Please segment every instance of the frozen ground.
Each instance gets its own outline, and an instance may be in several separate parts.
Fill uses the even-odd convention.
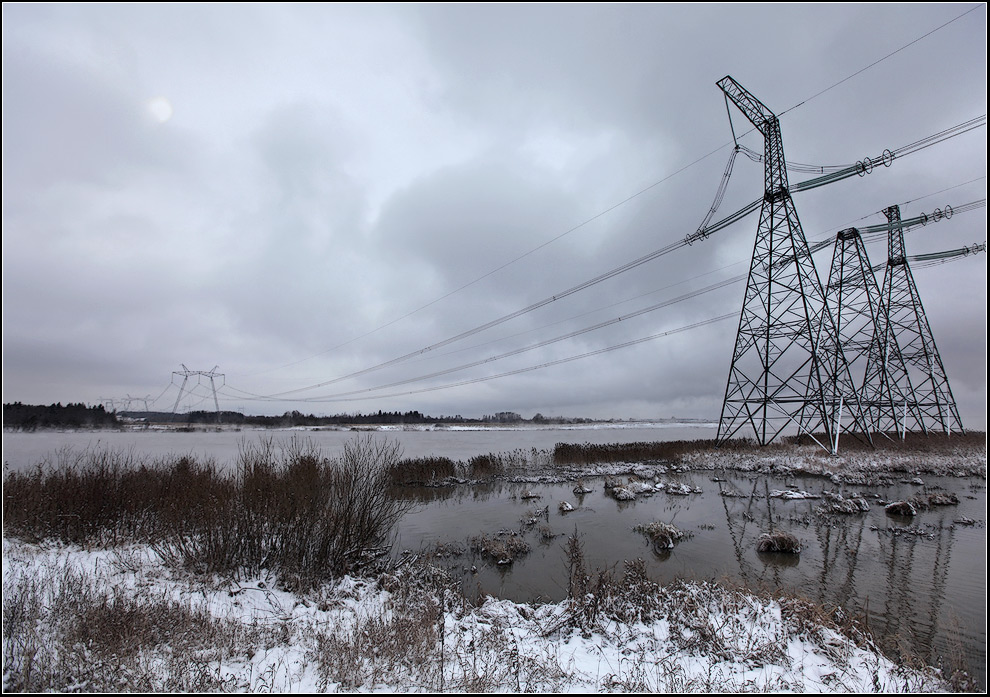
[[[606,590],[581,573],[574,575],[577,600],[533,606],[492,599],[472,608],[446,586],[441,575],[405,566],[370,580],[349,578],[304,596],[285,592],[273,578],[249,578],[235,582],[193,576],[164,567],[152,549],[138,545],[97,550],[3,540],[4,690],[47,691],[425,692],[446,691],[561,692],[643,691],[926,692],[950,690],[934,670],[910,668],[887,661],[845,618],[826,615],[820,608],[797,600],[758,597],[708,583],[659,588],[632,567]]]

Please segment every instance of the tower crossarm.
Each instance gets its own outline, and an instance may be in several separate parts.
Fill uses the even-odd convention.
[[[716,83],[724,93],[743,113],[752,124],[766,137],[771,133],[772,123],[777,121],[777,116],[758,99],[741,86],[729,75]]]
[[[732,101],[764,137],[765,145],[764,167],[765,171],[765,189],[764,200],[773,203],[779,203],[785,198],[789,198],[788,182],[784,157],[782,139],[778,117],[758,99],[741,86],[729,75],[716,83],[728,99]]]

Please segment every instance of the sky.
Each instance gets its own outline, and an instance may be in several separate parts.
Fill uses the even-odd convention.
[[[213,409],[210,370],[221,408],[255,414],[405,411],[476,417],[501,411],[590,418],[719,417],[745,284],[737,282],[598,329],[496,360],[489,360],[746,274],[758,223],[756,213],[703,240],[480,331],[474,331],[676,242],[695,231],[711,207],[737,134],[740,143],[762,153],[763,141],[715,83],[729,74],[779,116],[787,162],[837,166],[876,156],[986,114],[986,6],[982,4],[676,5],[550,5],[3,4],[3,402],[80,402],[182,410]],[[883,208],[899,203],[904,218],[986,199],[986,125],[859,176],[793,196],[808,241],[832,239],[840,229],[884,223]],[[965,427],[986,429],[986,254],[913,272]],[[909,255],[985,243],[986,208],[979,208],[905,234]],[[763,166],[739,156],[717,217],[733,212],[763,194]],[[819,276],[828,279],[830,248],[814,255]],[[866,247],[874,264],[887,256],[882,237]],[[812,175],[790,173],[791,185]]]

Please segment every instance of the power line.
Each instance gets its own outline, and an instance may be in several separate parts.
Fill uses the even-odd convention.
[[[638,191],[537,246],[517,256],[474,279],[402,315],[360,335],[310,356],[264,371],[251,374],[257,375],[290,367],[337,350],[381,331],[418,313],[472,286],[541,250],[637,198],[705,160],[734,143],[725,143],[670,174],[646,186]],[[846,82],[967,15],[979,7],[978,5],[935,28],[866,66],[814,94],[780,113],[780,117]],[[797,165],[799,171],[815,171],[815,165]],[[803,170],[799,167],[812,168]]]
[[[763,199],[757,199],[722,219],[679,240],[569,288],[517,310],[438,342],[375,365],[315,384],[258,397],[276,399],[317,389],[392,366],[451,344],[512,320],[580,292],[698,241],[739,221],[762,205]],[[889,167],[896,157],[901,158],[978,127],[986,125],[986,114],[891,151],[887,150],[875,159]],[[861,161],[824,176],[802,182],[790,187],[790,191],[801,191],[817,188],[855,176],[862,176],[872,171],[873,166]]]
[[[294,400],[305,402],[342,401],[346,397],[362,395],[443,376],[518,355],[613,325],[739,282],[745,279],[746,275],[737,275],[702,288],[611,319],[527,346],[468,363],[422,375],[372,387]],[[944,263],[985,250],[985,246],[975,245],[970,247],[908,257],[910,260],[923,262],[918,268]],[[969,212],[985,205],[985,200],[957,206],[958,212]],[[905,221],[905,229],[919,227],[925,213]],[[822,249],[834,241],[830,238],[814,244],[813,250]],[[872,232],[882,232],[886,226],[876,226],[876,230],[866,229]],[[885,266],[885,262],[871,267],[874,271]],[[609,306],[620,304],[644,296],[642,295]],[[874,236],[867,244],[882,240]],[[591,313],[583,313],[568,319],[573,319]],[[954,210],[946,205],[946,210]],[[284,401],[278,398],[271,401]],[[595,312],[605,308],[598,308]]]
[[[628,341],[620,344],[497,374],[415,390],[395,393],[370,395],[363,397],[352,397],[333,395],[314,398],[302,398],[291,401],[310,403],[324,403],[358,401],[369,399],[384,399],[411,395],[469,385],[533,371],[594,356],[711,324],[738,316],[733,312],[657,334]],[[921,269],[936,263],[947,263],[986,250],[985,243],[967,248],[965,253],[961,250],[949,250],[937,254],[942,257],[940,261],[920,264]],[[225,383],[217,392],[221,394],[229,392],[238,393],[229,395],[230,400],[242,400],[246,398],[253,398],[263,401],[289,401],[269,398],[241,390]],[[362,392],[384,389],[390,386],[379,386]],[[737,282],[743,277],[737,277],[726,282]],[[914,255],[911,259],[933,255]]]
[[[778,117],[782,116],[790,111],[798,108],[866,71],[885,61],[898,53],[919,42],[938,31],[955,22],[984,5],[976,5],[963,13],[889,53],[857,71],[851,74],[789,108],[781,112]]]
[[[371,399],[390,398],[453,388],[507,377],[558,365],[598,355],[671,335],[735,317],[736,313],[730,313],[692,324],[634,340],[592,351],[535,365],[504,372],[494,375],[485,376],[453,383],[404,392],[355,398],[306,399],[299,401],[316,402],[355,401],[361,399]]]

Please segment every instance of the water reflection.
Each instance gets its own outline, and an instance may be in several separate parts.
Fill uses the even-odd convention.
[[[922,493],[917,486],[893,482],[871,491],[835,491],[838,496],[867,498],[870,510],[844,514],[827,512],[825,493],[833,493],[831,482],[819,478],[788,476],[785,480],[743,473],[686,473],[666,480],[702,491],[682,496],[661,493],[620,502],[606,495],[602,480],[587,479],[591,493],[574,494],[574,483],[541,485],[506,483],[419,492],[422,505],[403,522],[403,545],[424,546],[443,540],[465,542],[473,536],[511,529],[528,542],[531,551],[510,565],[493,565],[470,552],[450,561],[467,593],[496,595],[523,602],[562,599],[566,594],[567,567],[564,546],[568,535],[579,534],[589,570],[620,570],[623,560],[645,559],[653,576],[667,583],[679,579],[730,579],[755,591],[777,590],[800,595],[825,605],[842,607],[853,616],[862,616],[888,650],[899,646],[933,663],[960,643],[965,664],[981,685],[985,683],[985,487],[960,478],[931,481],[927,489],[968,490],[973,494],[959,497],[959,505],[926,508],[912,519],[902,520],[886,515],[881,503]],[[656,521],[671,523],[687,534],[671,549],[658,549],[634,527]],[[800,554],[756,552],[758,539],[769,531],[796,535],[802,546]],[[978,519],[980,526],[961,526],[952,522],[960,518]],[[787,490],[810,498],[783,498],[772,494]],[[561,514],[558,502],[571,501],[576,510]],[[522,498],[527,489],[541,498]]]
[[[800,555],[790,553],[756,552],[758,558],[766,567],[787,568],[797,566],[800,562]]]

